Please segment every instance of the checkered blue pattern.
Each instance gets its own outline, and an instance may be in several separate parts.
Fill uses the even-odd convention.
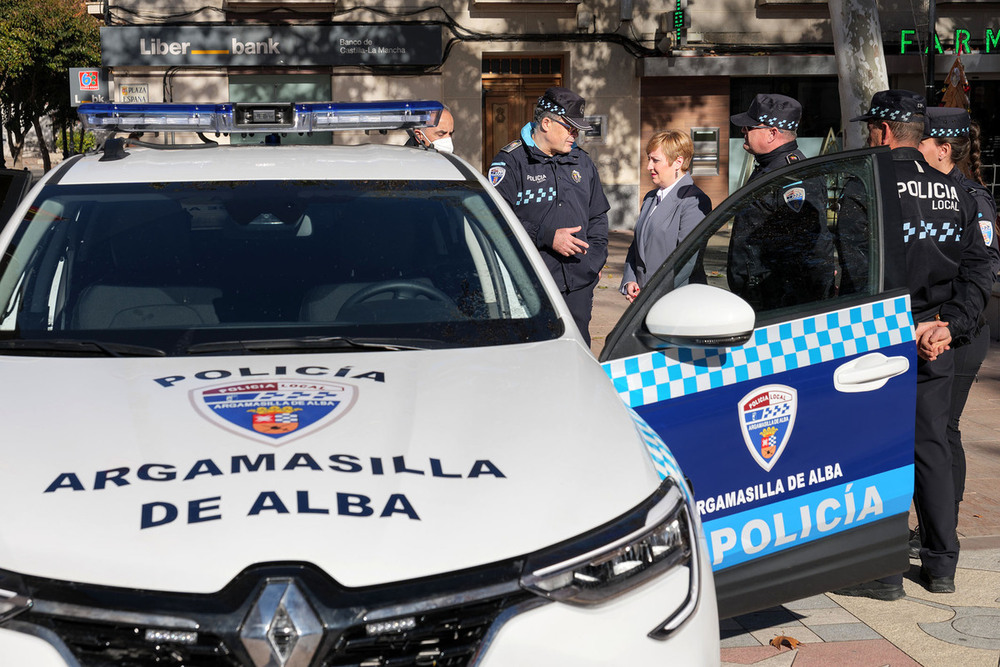
[[[532,190],[519,191],[516,196],[515,206],[519,206],[523,204],[528,204],[546,201],[550,202],[555,200],[557,196],[557,191],[555,187],[549,187],[547,188],[540,188]]]
[[[910,112],[905,112],[900,110],[882,107],[872,106],[869,112],[869,115],[882,119],[903,122],[909,122],[913,114]]]
[[[957,236],[957,227],[948,222],[944,222],[940,229],[933,223],[928,223],[924,221],[920,221],[918,226],[908,221],[903,223],[904,242],[908,243],[915,237],[919,240],[924,240],[928,238],[935,239],[940,243],[948,242],[954,240]]]
[[[623,401],[632,408],[808,366],[851,356],[914,340],[909,298],[905,296],[761,328],[755,331],[750,341],[742,346],[725,350],[711,349],[672,348],[608,362],[602,365]]]
[[[553,113],[557,115],[562,116],[566,114],[566,110],[561,106],[548,99],[543,96],[539,98],[537,106],[545,110],[545,111]]]
[[[769,406],[763,410],[761,415],[758,421],[761,420],[771,419],[785,414],[790,411],[790,405],[786,403],[776,406]]]
[[[796,130],[799,124],[798,121],[786,120],[779,120],[777,116],[767,116],[765,115],[757,120],[763,125],[771,127],[776,127],[788,130]]]
[[[634,410],[629,410],[641,438],[646,446],[655,468],[662,479],[668,476],[672,476],[679,480],[683,480],[679,465],[669,449],[661,438]]]
[[[930,130],[930,137],[954,137],[968,135],[969,133],[969,127],[963,128],[940,128]]]

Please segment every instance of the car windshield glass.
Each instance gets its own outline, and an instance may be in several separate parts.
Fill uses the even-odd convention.
[[[42,341],[47,338],[145,346],[171,354],[296,352],[313,350],[402,349],[510,344],[558,337],[563,328],[511,229],[482,186],[475,182],[396,181],[258,181],[46,186],[20,225],[0,265],[0,339]],[[315,339],[348,339],[352,344],[316,346]],[[18,353],[19,346],[6,346],[0,354]],[[254,345],[253,341],[279,341],[283,344]]]

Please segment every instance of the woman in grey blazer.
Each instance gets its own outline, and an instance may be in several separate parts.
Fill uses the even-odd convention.
[[[620,290],[630,302],[636,298],[648,279],[683,240],[712,209],[711,199],[696,185],[688,173],[693,155],[693,145],[687,133],[677,130],[666,130],[655,134],[646,145],[647,168],[656,187],[644,196],[634,234],[634,238],[627,255]]]

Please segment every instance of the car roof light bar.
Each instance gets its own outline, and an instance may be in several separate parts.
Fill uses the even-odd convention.
[[[435,126],[443,110],[441,103],[433,101],[337,102],[306,103],[245,103],[208,105],[204,104],[106,104],[90,103],[81,105],[78,112],[85,129],[124,132],[210,132],[223,133],[326,132],[342,130],[385,130]]]
[[[232,119],[232,105],[174,104],[115,104],[89,103],[80,106],[78,113],[85,130],[108,130],[126,132],[165,131],[192,131],[199,132],[218,131],[222,132],[227,130],[218,129],[221,120],[227,117]]]

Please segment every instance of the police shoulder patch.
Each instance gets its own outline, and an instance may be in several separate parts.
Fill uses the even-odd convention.
[[[800,187],[790,187],[782,194],[784,202],[787,206],[797,213],[801,211],[805,202],[806,196],[806,192],[804,188]]]
[[[502,148],[501,151],[509,153],[513,152],[513,151],[523,144],[522,140],[518,139],[512,141]]]
[[[792,163],[800,160],[800,157],[795,153],[789,153],[786,157],[786,162],[790,164]]]
[[[495,164],[489,168],[488,175],[491,184],[494,186],[498,185],[504,178],[506,174],[506,170],[504,166],[497,166],[497,163],[493,163]]]
[[[981,232],[986,246],[992,246],[994,234],[994,229],[992,221],[981,219],[979,222]]]

